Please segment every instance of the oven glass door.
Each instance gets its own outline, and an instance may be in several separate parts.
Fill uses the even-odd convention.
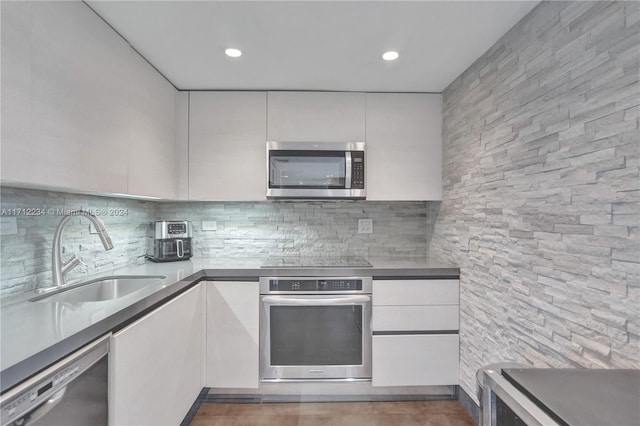
[[[304,151],[283,150],[269,152],[269,188],[292,189],[345,189],[347,184],[347,163],[345,151]]]
[[[284,295],[282,296],[261,296],[261,317],[262,379],[311,379],[324,378],[329,379],[370,378],[371,336],[370,328],[371,306],[371,297],[367,295],[332,296],[320,295]]]

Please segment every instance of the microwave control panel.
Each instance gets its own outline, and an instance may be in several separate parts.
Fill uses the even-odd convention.
[[[356,189],[364,189],[365,185],[365,172],[364,151],[351,151],[352,171],[352,175],[351,188]]]

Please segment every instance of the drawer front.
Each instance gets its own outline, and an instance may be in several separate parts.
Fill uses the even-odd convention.
[[[445,305],[443,306],[373,306],[372,323],[374,331],[427,331],[440,330],[453,331],[459,329],[459,305]]]
[[[373,336],[372,357],[372,386],[418,386],[441,385],[457,385],[459,374],[459,335],[400,335],[398,336]]]
[[[459,280],[455,279],[438,279],[434,280],[373,280],[373,305],[387,306],[392,305],[459,305]]]

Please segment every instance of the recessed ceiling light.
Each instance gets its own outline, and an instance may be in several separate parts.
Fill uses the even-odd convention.
[[[225,50],[225,54],[230,57],[239,57],[243,54],[242,53],[239,49],[232,48],[228,48]]]
[[[396,60],[399,56],[398,52],[394,51],[388,51],[384,53],[383,52],[382,58],[387,61],[391,61]]]

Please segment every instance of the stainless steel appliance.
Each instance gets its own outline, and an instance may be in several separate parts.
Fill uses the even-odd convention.
[[[155,262],[166,262],[186,260],[192,257],[192,227],[190,221],[159,221],[154,223],[153,230],[154,234],[146,257]]]
[[[640,425],[640,370],[588,369],[574,368],[570,369],[538,368],[503,368],[483,370],[482,410],[481,426],[553,426],[560,425],[583,426],[621,425]]]
[[[372,277],[260,277],[260,325],[261,381],[336,379],[350,380],[371,378],[371,299]]]
[[[108,366],[109,334],[77,351],[0,396],[1,425],[22,426],[99,426],[108,424]]]
[[[274,199],[321,199],[325,198],[360,199],[366,199],[365,168],[365,142],[332,143],[328,142],[319,143],[305,142],[276,142],[268,141],[267,146],[267,198]]]

